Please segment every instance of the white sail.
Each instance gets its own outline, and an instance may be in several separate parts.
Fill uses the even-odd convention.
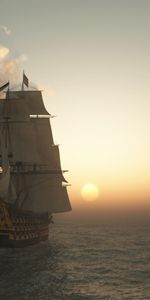
[[[28,163],[40,163],[40,159],[37,150],[35,135],[34,133],[30,122],[26,122],[24,123],[20,123],[18,126],[18,123],[12,123],[9,127],[9,141],[8,139],[10,151],[12,154],[12,161],[15,163],[19,161],[21,162]]]
[[[11,102],[12,99],[23,99],[23,101],[28,109],[29,115],[49,115],[49,114],[45,108],[42,97],[41,91],[35,90],[37,91],[33,91],[28,90],[24,91],[9,91],[8,95],[7,95]]]
[[[2,99],[0,101],[0,123],[4,123],[5,122],[9,123],[16,122],[29,122],[29,113],[27,108],[23,100],[24,99],[14,99],[10,100]]]
[[[59,175],[55,176],[47,174],[41,175],[35,176],[37,175],[30,176],[30,180],[28,181],[28,196],[26,200],[23,204],[23,208],[31,210],[35,212],[45,212],[47,211],[52,213],[68,211],[72,209],[71,208],[69,200],[67,193],[66,188],[62,186],[62,183],[59,177]]]
[[[67,180],[64,178],[63,173],[61,169],[60,154],[59,150],[59,146],[57,145],[53,145],[53,150],[52,148],[53,152],[53,160],[55,164],[55,169],[59,170],[60,172],[61,170],[61,181],[66,182],[67,184]]]
[[[55,165],[53,157],[53,151],[52,146],[54,143],[51,129],[49,119],[39,118],[35,118],[30,120],[32,129],[36,142],[37,151],[40,158],[40,160],[43,164],[47,164],[51,166],[51,169],[55,169]]]

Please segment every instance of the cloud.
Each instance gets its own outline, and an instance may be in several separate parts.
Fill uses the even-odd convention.
[[[19,63],[27,61],[28,59],[27,55],[23,54],[21,54],[21,55],[15,58],[16,63]]]
[[[9,53],[9,49],[0,45],[0,60],[2,60],[6,58],[6,57]]]
[[[4,33],[9,36],[11,34],[11,30],[6,26],[4,25],[0,25],[0,29],[3,30]]]
[[[8,81],[9,81],[13,84],[18,82],[21,75],[22,69],[22,63],[26,61],[28,59],[26,55],[25,54],[17,55],[12,55],[9,48],[6,47],[2,45],[0,45],[0,86],[3,82]]]

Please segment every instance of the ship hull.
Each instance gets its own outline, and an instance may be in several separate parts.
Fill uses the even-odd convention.
[[[49,225],[52,221],[52,215],[45,213],[40,214],[29,211],[25,211],[21,209],[17,209],[17,208],[4,202],[0,202],[0,247],[15,247],[13,248],[21,247],[25,247],[30,245],[35,244],[48,239],[49,233]]]

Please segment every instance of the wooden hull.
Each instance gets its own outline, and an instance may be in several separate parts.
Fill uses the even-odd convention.
[[[18,209],[13,206],[1,201],[0,202],[0,247],[23,247],[40,242],[40,241],[48,239],[49,231],[49,224],[51,223],[52,215],[45,213],[40,214],[22,210],[23,209]]]

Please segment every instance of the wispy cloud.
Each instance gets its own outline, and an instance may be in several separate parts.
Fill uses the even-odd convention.
[[[23,54],[21,54],[21,55],[15,58],[15,61],[20,64],[21,63],[27,61],[28,59],[27,55]]]
[[[3,30],[4,33],[9,36],[11,34],[11,30],[6,26],[4,25],[0,25],[0,29]]]

